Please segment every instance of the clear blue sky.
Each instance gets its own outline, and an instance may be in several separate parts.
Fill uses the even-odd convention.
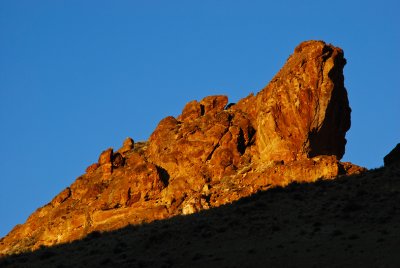
[[[23,223],[35,209],[45,204],[82,174],[87,166],[97,161],[100,152],[109,147],[118,148],[128,135],[137,141],[147,139],[161,118],[170,115],[179,115],[186,102],[214,94],[227,94],[233,103],[252,92],[257,92],[266,85],[301,41],[313,39],[323,40],[343,48],[348,62],[345,68],[345,81],[352,109],[352,126],[347,135],[348,142],[344,159],[369,168],[382,166],[382,157],[400,141],[400,93],[399,80],[400,44],[400,6],[398,1],[316,1],[221,1],[217,0],[195,1],[33,1],[5,0],[0,2],[0,140],[1,144],[0,165],[0,236],[5,235],[16,223]]]

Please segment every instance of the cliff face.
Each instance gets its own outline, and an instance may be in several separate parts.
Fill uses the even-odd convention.
[[[49,203],[32,214],[25,224],[16,226],[0,243],[0,254],[8,254],[37,248],[43,245],[52,245],[79,239],[94,231],[113,230],[132,224],[137,224],[166,218],[181,214],[188,214],[225,204],[275,186],[284,186],[292,182],[308,182],[361,172],[363,168],[347,163],[338,162],[345,152],[345,134],[350,126],[350,110],[343,78],[344,57],[341,49],[320,41],[308,41],[299,45],[283,67],[267,86],[256,95],[250,95],[237,103],[228,105],[228,98],[224,96],[209,96],[200,101],[189,102],[178,117],[167,117],[161,121],[147,142],[134,143],[129,137],[119,150],[108,149],[100,155],[98,162],[88,167],[85,173]]]

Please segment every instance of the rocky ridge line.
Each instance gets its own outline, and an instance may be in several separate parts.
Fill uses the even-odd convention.
[[[320,41],[308,41],[300,44],[271,82],[256,95],[252,94],[233,105],[228,105],[228,97],[219,95],[207,97],[200,101],[189,102],[177,118],[170,116],[161,121],[147,142],[136,143],[129,137],[119,150],[108,149],[101,153],[98,161],[87,168],[86,173],[59,194],[48,204],[34,212],[23,225],[18,225],[0,241],[0,254],[4,255],[36,249],[43,245],[48,246],[80,239],[94,231],[106,231],[118,229],[130,224],[138,224],[171,217],[176,215],[193,213],[232,202],[241,198],[275,186],[285,186],[292,182],[309,182],[362,172],[364,169],[350,163],[339,162],[345,151],[345,133],[350,127],[350,109],[344,84],[343,69],[346,62],[341,49]]]

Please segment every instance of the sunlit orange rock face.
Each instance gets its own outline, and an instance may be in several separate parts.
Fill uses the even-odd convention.
[[[343,78],[343,68],[346,62],[341,49],[320,41],[309,41],[300,44],[271,82],[256,95],[252,94],[235,104],[229,104],[226,96],[209,96],[200,101],[189,102],[177,118],[170,116],[162,119],[147,142],[134,143],[129,137],[119,150],[108,149],[101,153],[98,162],[89,166],[84,174],[49,203],[32,214],[24,224],[16,226],[0,243],[0,255],[35,249],[43,245],[52,245],[79,239],[94,231],[113,230],[131,224],[137,224],[166,218],[181,214],[188,214],[226,204],[270,187],[287,185],[292,182],[308,182],[361,172],[365,169],[349,163],[339,162],[345,151],[345,133],[350,127],[350,110]]]

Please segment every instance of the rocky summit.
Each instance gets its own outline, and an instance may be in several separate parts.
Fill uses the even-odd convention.
[[[271,82],[256,95],[251,94],[237,103],[229,103],[227,95],[206,96],[203,100],[189,102],[178,117],[169,116],[160,121],[147,142],[135,142],[130,138],[126,139],[119,150],[107,149],[100,154],[98,161],[87,168],[85,174],[77,178],[75,182],[60,193],[49,203],[33,213],[24,224],[16,226],[0,243],[0,254],[5,255],[38,249],[42,246],[49,246],[78,240],[94,232],[115,230],[130,225],[142,224],[183,214],[190,214],[220,206],[274,187],[287,185],[293,182],[309,182],[362,172],[366,170],[350,163],[340,161],[345,151],[345,135],[350,126],[350,109],[346,90],[344,86],[343,68],[346,63],[342,49],[319,41],[308,41],[300,44]]]

